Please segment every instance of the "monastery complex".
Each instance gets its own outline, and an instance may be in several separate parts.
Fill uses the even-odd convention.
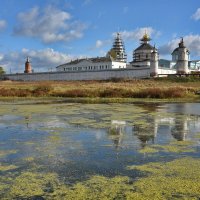
[[[146,32],[141,39],[141,45],[133,51],[133,60],[129,63],[127,63],[127,53],[126,55],[124,44],[122,39],[120,33],[117,33],[111,49],[107,54],[106,57],[88,58],[75,60],[56,67],[57,71],[72,71],[101,70],[110,69],[131,68],[138,69],[142,67],[150,67],[150,76],[156,76],[165,72],[165,74],[172,74],[176,73],[181,74],[187,74],[193,71],[198,71],[200,67],[200,61],[189,61],[189,57],[190,53],[188,49],[185,47],[184,42],[182,37],[176,49],[172,53],[172,61],[161,59],[159,60],[158,50],[149,43],[151,39]]]
[[[200,60],[190,60],[190,53],[184,43],[184,39],[182,37],[176,49],[172,53],[172,60],[159,59],[159,54],[158,49],[150,44],[151,39],[146,32],[140,40],[141,43],[140,46],[133,51],[133,56],[131,62],[127,62],[127,55],[125,49],[124,43],[120,33],[117,33],[115,38],[113,44],[112,48],[108,51],[106,57],[100,57],[77,59],[63,64],[56,67],[56,72],[47,72],[33,73],[29,59],[26,60],[24,73],[20,74],[7,74],[2,76],[1,78],[7,78],[11,80],[38,81],[36,80],[104,80],[114,78],[144,78],[162,76],[167,76],[171,74],[184,75],[195,73],[200,73]]]

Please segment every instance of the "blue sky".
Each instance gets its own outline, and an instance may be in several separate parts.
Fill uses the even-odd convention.
[[[156,44],[160,54],[160,58],[171,58],[170,53],[178,44],[180,37],[184,37],[185,42],[191,53],[191,59],[200,59],[200,0],[99,0],[5,0],[0,0],[1,5],[0,10],[0,66],[3,66],[7,72],[23,72],[24,68],[24,63],[26,56],[30,56],[33,67],[35,71],[45,71],[53,69],[58,65],[69,61],[78,57],[83,57],[104,56],[111,47],[115,33],[120,31],[123,38],[128,56],[128,61],[132,61],[132,51],[140,44],[139,40],[146,30],[152,39],[151,44]]]

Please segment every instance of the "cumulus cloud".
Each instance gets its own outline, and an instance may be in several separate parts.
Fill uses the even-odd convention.
[[[120,31],[122,39],[124,40],[122,41],[127,41],[132,40],[139,41],[137,40],[141,39],[145,32],[147,32],[150,37],[157,37],[161,34],[159,33],[161,32],[157,31],[151,27],[141,27],[143,28],[138,28],[132,31]],[[104,40],[97,40],[95,44],[91,49],[96,49],[104,47],[108,45],[111,45],[113,41],[113,38],[116,37],[117,32],[113,32],[115,33],[112,33],[112,37],[113,37],[112,39]],[[111,49],[111,46],[110,47]]]
[[[20,52],[10,52],[6,54],[0,54],[0,65],[1,67],[2,65],[9,74],[10,70],[14,73],[19,72],[23,72],[24,70],[24,64],[27,56],[29,56],[32,64],[32,67],[36,73],[37,72],[52,70],[55,71],[55,67],[61,64],[63,64],[70,61],[71,60],[76,58],[76,56],[70,55],[69,55],[55,51],[54,50],[49,48],[41,50],[32,50],[23,48]]]
[[[184,40],[185,46],[189,49],[192,56],[200,56],[200,35],[193,35],[192,34],[184,36]],[[177,39],[173,39],[166,44],[160,47],[159,49],[159,53],[162,55],[171,54],[173,50],[177,47],[178,47],[178,43],[180,42],[180,38],[175,38]]]
[[[131,31],[127,31],[125,30],[121,32],[120,32],[122,37],[124,41],[129,40],[136,40],[138,41],[143,36],[145,32],[151,37],[158,37],[161,33],[158,31],[157,31],[151,27],[142,27]],[[113,36],[116,36],[116,33],[113,33]]]
[[[112,41],[110,40],[97,40],[95,46],[95,48],[100,48],[107,45],[112,43]]]
[[[198,8],[196,12],[192,15],[192,18],[197,21],[198,20],[200,20],[200,8]]]
[[[0,31],[4,30],[6,28],[7,22],[4,20],[0,20]]]
[[[68,12],[57,9],[55,7],[49,6],[42,10],[38,7],[33,8],[27,12],[23,12],[18,14],[18,22],[13,31],[15,35],[19,36],[23,36],[39,38],[42,42],[46,43],[50,43],[64,41],[71,41],[71,40],[80,38],[83,36],[83,32],[86,28],[86,26],[83,22],[73,20],[72,16]]]

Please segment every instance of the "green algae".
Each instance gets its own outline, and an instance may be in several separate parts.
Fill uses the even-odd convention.
[[[44,174],[40,173],[28,172],[24,172],[16,178],[11,186],[10,191],[9,193],[11,197],[16,198],[25,198],[35,196],[43,196],[44,194],[49,192],[53,190],[58,183],[57,175],[53,173],[46,173]]]
[[[28,199],[35,196],[42,196],[46,199],[149,199],[174,199],[178,198],[193,199],[199,199],[190,191],[187,195],[185,191],[181,192],[179,185],[184,182],[181,177],[170,175],[174,188],[177,184],[178,189],[174,192],[170,186],[166,189],[170,191],[162,193],[161,191],[157,192],[156,189],[161,190],[156,184],[156,179],[152,180],[151,172],[144,173],[147,171],[134,168],[134,170],[140,170],[143,177],[140,177],[134,182],[127,177],[118,177],[110,178],[99,176],[92,177],[85,181],[77,183],[72,186],[67,185],[55,174],[36,172],[23,172],[12,180],[8,187],[0,183],[0,191],[5,190],[11,187],[8,193],[10,195],[8,199],[12,199],[16,198],[21,199]],[[131,106],[116,104],[115,106],[111,105],[101,105],[97,104],[93,105],[75,105],[73,104],[68,106],[62,105],[45,105],[43,108],[43,105],[30,105],[30,108],[24,108],[20,106],[15,106],[16,110],[16,114],[21,110],[19,113],[24,117],[31,114],[29,121],[33,123],[42,122],[48,122],[48,115],[58,115],[64,118],[65,128],[59,127],[37,127],[34,129],[43,130],[49,134],[45,139],[45,143],[41,146],[31,141],[20,143],[27,145],[35,145],[32,149],[39,154],[39,159],[44,160],[48,157],[48,161],[52,159],[51,165],[54,161],[58,156],[58,151],[53,151],[65,145],[66,144],[65,140],[63,143],[61,133],[70,130],[68,124],[90,127],[91,128],[107,128],[108,132],[112,126],[112,120],[122,120],[126,122],[126,125],[133,125],[140,128],[134,132],[134,134],[141,137],[153,138],[154,134],[152,131],[153,124],[154,122],[152,117],[156,117],[156,113],[146,113],[143,109],[136,106]],[[139,150],[139,153],[155,153],[159,152],[180,153],[186,153],[195,152],[194,145],[192,141],[179,141],[164,145],[160,145],[146,146],[142,149]],[[108,134],[108,138],[114,141],[124,139],[125,135],[124,133],[120,134],[116,132],[113,134]],[[80,153],[84,153],[81,146],[78,142],[70,141],[67,137],[67,144],[68,144],[73,143],[73,148],[77,149],[79,148]],[[32,155],[21,160],[25,162],[25,163],[31,165],[35,158],[31,157]],[[164,177],[158,177],[157,181],[164,181],[162,186],[169,181],[167,175]],[[176,114],[166,113],[158,113],[157,119],[161,115],[167,117],[172,117]],[[190,188],[190,181],[185,180],[185,184]],[[167,165],[169,167],[168,163],[157,163],[162,166]],[[179,120],[186,118],[180,115]],[[25,187],[28,183],[30,187],[26,189]],[[147,188],[147,193],[145,197],[145,188]],[[167,121],[160,124],[169,124]],[[149,187],[148,183],[155,186]],[[22,123],[19,119],[16,123]],[[146,186],[144,182],[141,181],[146,180]],[[151,189],[153,194],[149,193]],[[167,195],[172,192],[171,196]],[[37,161],[34,165],[38,165]]]
[[[194,147],[196,143],[197,142],[191,141],[173,141],[168,144],[164,145],[158,145],[145,146],[137,152],[142,153],[156,153],[161,151],[162,152],[179,153],[189,153],[196,152],[195,148]]]
[[[144,153],[142,154],[147,153],[156,153],[160,151],[157,149],[146,146],[146,147],[143,148],[138,151],[140,153]]]
[[[35,160],[35,158],[33,157],[26,157],[22,159],[25,161],[30,162],[31,162]]]
[[[17,152],[17,150],[0,150],[0,158],[5,157],[11,154],[16,154]]]
[[[78,200],[82,200],[86,199],[90,200],[99,199],[119,199],[123,200],[126,196],[126,192],[131,190],[131,185],[129,185],[129,177],[120,177],[108,178],[101,176],[92,176],[89,180],[77,183],[72,186],[69,186],[60,181],[57,175],[53,173],[44,173],[46,174],[31,172],[25,172],[20,175],[13,181],[8,193],[7,197],[16,198],[22,198],[20,199],[30,198],[36,196],[42,197],[49,200],[56,199],[54,200],[65,199],[74,200],[74,199]]]
[[[200,139],[200,133],[197,133],[195,136],[195,138]]]
[[[145,165],[137,166],[130,166],[129,169],[134,170],[140,170],[143,174],[147,172],[147,177],[141,178],[134,183],[135,191],[141,195],[143,199],[158,199],[162,200],[167,199],[199,199],[200,195],[200,173],[199,169],[200,163],[200,159],[196,159],[188,157],[184,158],[178,159],[170,162],[156,163],[149,163]]]
[[[72,200],[74,199],[79,200],[98,200],[105,199],[109,200],[120,199],[118,200],[129,199],[146,200],[153,199],[157,200],[178,199],[199,199],[200,195],[200,173],[199,169],[200,163],[200,159],[187,157],[178,159],[167,162],[159,162],[149,163],[142,165],[128,167],[129,170],[136,170],[140,172],[139,177],[134,181],[125,176],[118,176],[111,178],[100,176],[92,176],[87,180],[80,182],[78,182],[71,186],[64,183],[62,179],[55,173],[44,173],[31,171],[23,172],[14,178],[1,178],[0,191],[7,191],[2,199],[16,199],[14,198],[23,199],[28,199],[36,196],[51,200],[67,199]],[[4,185],[1,183],[10,181],[10,184]]]
[[[195,152],[196,150],[194,149],[194,145],[197,144],[193,141],[174,141],[172,142],[167,145],[154,145],[151,147],[161,151],[175,153],[184,153]]]
[[[19,166],[11,165],[0,165],[0,172],[10,171],[11,170],[19,168],[17,167]]]

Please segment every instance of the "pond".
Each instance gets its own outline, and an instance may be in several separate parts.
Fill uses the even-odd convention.
[[[0,199],[7,199],[131,199],[200,199],[200,174],[199,170],[200,162],[200,103],[148,103],[126,104],[94,104],[60,103],[48,104],[36,103],[17,102],[13,103],[0,103]]]

